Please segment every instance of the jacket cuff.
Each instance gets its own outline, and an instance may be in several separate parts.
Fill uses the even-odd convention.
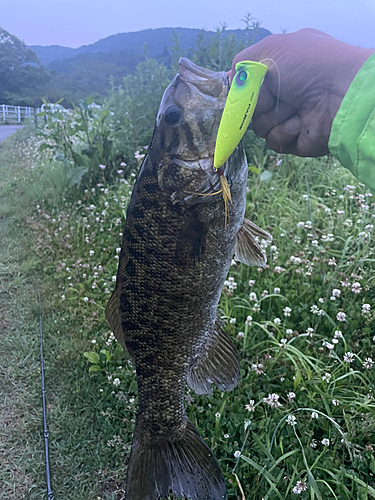
[[[375,189],[375,52],[363,65],[351,84],[333,121],[328,147],[331,153],[362,182]]]

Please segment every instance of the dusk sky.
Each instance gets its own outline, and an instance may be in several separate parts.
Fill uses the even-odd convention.
[[[319,29],[345,42],[366,47],[375,47],[375,0],[261,0],[255,3],[248,0],[188,0],[182,1],[168,0],[62,0],[0,0],[1,13],[0,26],[21,39],[28,45],[60,45],[77,48],[114,34],[151,28],[170,27],[203,28],[213,30],[225,21],[231,29],[244,27],[241,20],[247,12],[252,12],[253,16],[261,22],[261,26],[276,34],[284,30],[290,32],[307,27]]]

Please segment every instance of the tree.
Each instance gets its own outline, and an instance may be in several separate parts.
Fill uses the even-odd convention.
[[[24,42],[0,27],[0,104],[23,105],[40,105],[44,87],[48,82],[50,78],[49,74],[41,64],[35,52],[27,48]]]

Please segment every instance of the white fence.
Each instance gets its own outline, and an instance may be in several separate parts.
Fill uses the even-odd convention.
[[[39,109],[35,109],[31,107],[25,106],[14,106],[1,104],[0,107],[0,123],[22,123],[26,119],[33,117],[41,110]]]

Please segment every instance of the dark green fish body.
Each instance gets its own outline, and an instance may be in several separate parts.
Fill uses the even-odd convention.
[[[248,231],[243,229],[247,167],[246,157],[241,145],[236,149],[223,168],[231,190],[232,202],[226,227],[223,198],[215,192],[220,190],[219,176],[213,169],[214,142],[228,90],[226,73],[211,73],[182,58],[179,71],[163,97],[152,142],[133,191],[124,229],[116,286],[106,310],[107,319],[118,340],[134,359],[137,373],[139,409],[129,465],[126,492],[127,500],[157,500],[171,494],[197,500],[217,500],[225,498],[225,486],[220,469],[212,453],[187,418],[184,407],[184,396],[186,383],[197,393],[212,393],[212,382],[222,390],[231,390],[238,382],[239,368],[235,348],[217,320],[217,308],[222,288],[236,247],[238,254],[245,253],[249,240]],[[264,258],[254,240],[250,245],[253,260],[262,265]],[[238,245],[238,236],[242,231],[248,243]]]

